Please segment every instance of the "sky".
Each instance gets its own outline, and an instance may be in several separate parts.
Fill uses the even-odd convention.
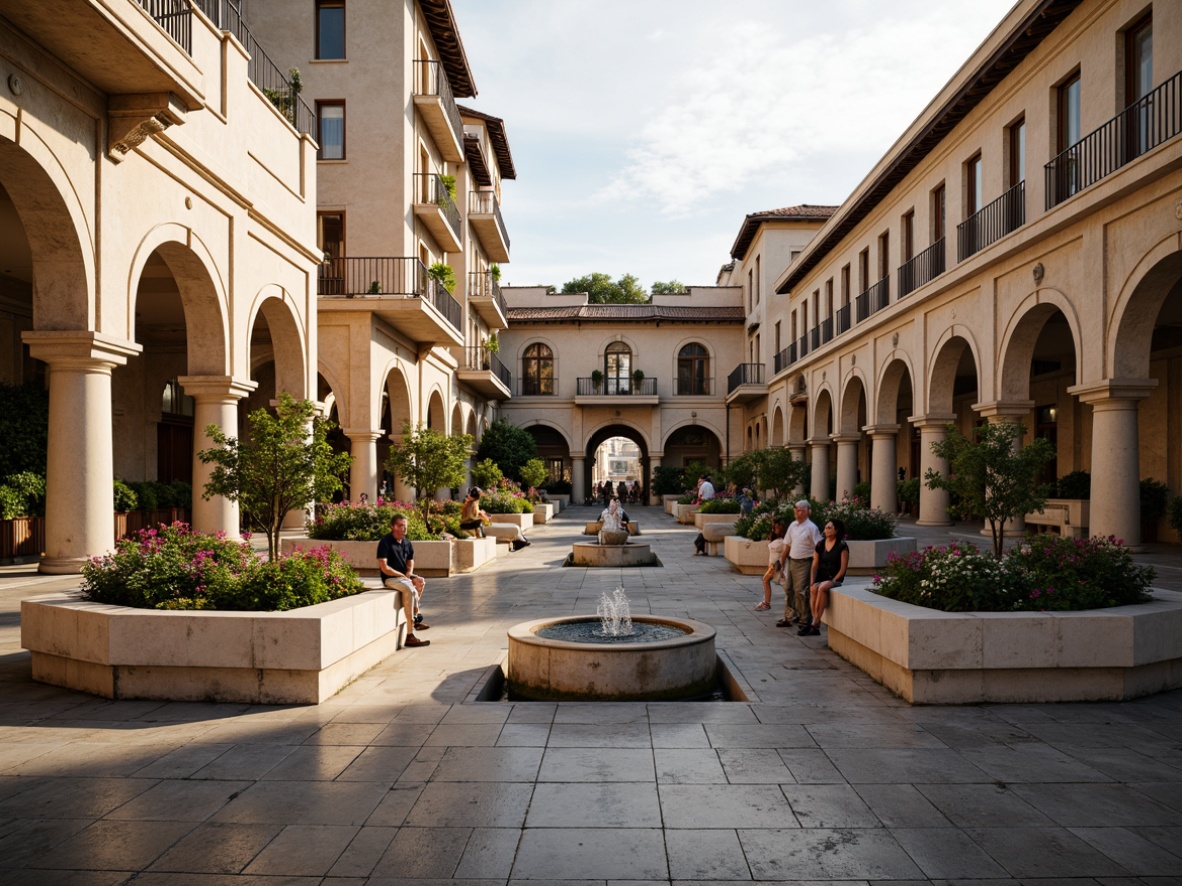
[[[794,204],[840,204],[1009,11],[1014,0],[710,0],[451,0],[479,94],[461,103],[504,119],[518,178],[504,184],[502,206],[512,249],[501,283],[557,285],[595,271],[636,275],[646,289],[656,280],[713,286],[746,214]]]

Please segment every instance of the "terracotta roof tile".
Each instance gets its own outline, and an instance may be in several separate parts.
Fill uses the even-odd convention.
[[[684,321],[742,323],[745,317],[744,309],[740,306],[688,306],[684,307],[656,305],[595,304],[578,306],[509,308],[507,317],[511,322],[572,320],[598,322],[627,321],[679,320]]]
[[[731,257],[742,261],[762,222],[778,220],[826,222],[841,207],[825,205],[801,204],[793,206],[784,207],[748,214],[745,218],[731,251]]]

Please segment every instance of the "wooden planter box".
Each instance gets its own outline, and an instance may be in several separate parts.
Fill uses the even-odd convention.
[[[543,524],[552,520],[556,512],[554,505],[547,503],[534,504],[533,522],[537,524]]]
[[[32,654],[33,679],[106,697],[269,704],[318,704],[397,650],[406,632],[399,591],[375,590],[309,607],[283,612],[172,611],[137,609],[86,602],[71,594],[47,595],[21,601],[21,642]]]
[[[705,513],[698,512],[693,515],[693,524],[699,529],[710,523],[734,523],[742,516],[741,513]]]
[[[854,575],[874,574],[886,566],[888,559],[891,555],[905,556],[917,550],[916,538],[908,537],[898,537],[888,539],[861,541],[847,540],[850,553],[847,574]]]
[[[765,540],[753,541],[740,536],[731,535],[724,538],[724,556],[741,574],[762,575],[767,569],[769,554],[769,542]]]
[[[9,563],[20,560],[40,558],[44,550],[45,539],[44,516],[29,516],[0,521],[0,563]]]
[[[412,542],[415,550],[415,572],[425,577],[445,577],[453,574],[473,571],[495,558],[495,538],[448,539]],[[380,571],[377,566],[377,541],[330,541],[303,537],[282,539],[281,552],[288,555],[297,549],[328,547],[340,554],[359,575],[378,576]]]
[[[1182,593],[1155,589],[1152,603],[1074,612],[947,613],[890,600],[864,588],[843,588],[832,591],[826,615],[829,648],[911,703],[937,704],[1016,703],[1122,700],[1182,687]]]

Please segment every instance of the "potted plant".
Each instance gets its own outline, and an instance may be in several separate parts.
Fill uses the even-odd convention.
[[[633,388],[633,393],[639,394],[641,391],[642,383],[645,377],[643,370],[637,368],[632,372]]]
[[[453,204],[456,197],[456,177],[451,175],[441,174],[438,177],[445,190],[447,195]],[[447,205],[444,199],[443,193],[437,193],[437,203],[441,206]]]
[[[602,386],[604,378],[604,375],[602,371],[598,369],[594,369],[591,374],[591,378],[595,392],[598,393],[602,390]]]
[[[443,287],[449,294],[453,293],[456,285],[456,279],[454,271],[451,265],[441,262],[436,262],[429,267],[428,271],[428,275]]]
[[[495,264],[490,265],[489,270],[490,275],[493,280],[499,283],[502,273],[500,266],[494,263]]]

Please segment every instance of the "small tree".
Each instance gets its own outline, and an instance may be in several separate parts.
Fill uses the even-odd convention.
[[[728,482],[733,482],[738,487],[749,487],[756,491],[770,493],[773,498],[780,499],[802,483],[809,467],[805,462],[796,460],[787,448],[778,447],[749,452],[732,460],[723,471]]]
[[[1001,560],[1005,525],[1028,512],[1040,510],[1045,506],[1049,487],[1038,482],[1045,465],[1054,455],[1054,449],[1047,440],[1039,437],[1017,449],[1014,442],[1022,440],[1026,430],[1022,423],[998,423],[988,423],[976,428],[976,441],[968,439],[950,425],[945,439],[932,444],[932,452],[950,465],[950,476],[945,476],[929,468],[924,479],[929,489],[943,489],[955,494],[959,500],[951,509],[955,516],[966,518],[974,514],[983,514],[990,528],[995,558]]]
[[[201,462],[216,465],[202,493],[205,500],[220,495],[238,502],[247,525],[261,525],[267,535],[270,558],[278,559],[280,525],[288,512],[312,502],[327,500],[342,487],[342,477],[353,459],[346,453],[335,454],[326,437],[335,424],[315,415],[315,406],[308,400],[296,401],[290,394],[281,393],[274,414],[264,408],[248,415],[249,439],[230,438],[215,424],[204,429],[216,446],[197,453]]]
[[[476,485],[485,489],[490,489],[500,484],[503,474],[498,465],[490,459],[486,459],[473,466],[471,473],[473,481]]]
[[[432,495],[437,489],[457,487],[465,481],[466,461],[470,454],[473,440],[469,434],[458,434],[450,437],[421,423],[415,426],[405,422],[401,440],[391,448],[386,464],[386,468],[416,489],[416,497],[422,506],[424,523],[428,521],[432,503]]]
[[[522,466],[537,454],[536,442],[532,434],[504,419],[500,418],[493,422],[482,435],[477,453],[479,460],[490,459],[511,479],[519,482],[522,478],[520,472]]]
[[[543,460],[539,458],[534,458],[527,461],[522,467],[520,471],[522,482],[528,487],[538,487],[542,485],[548,477],[549,473]]]

